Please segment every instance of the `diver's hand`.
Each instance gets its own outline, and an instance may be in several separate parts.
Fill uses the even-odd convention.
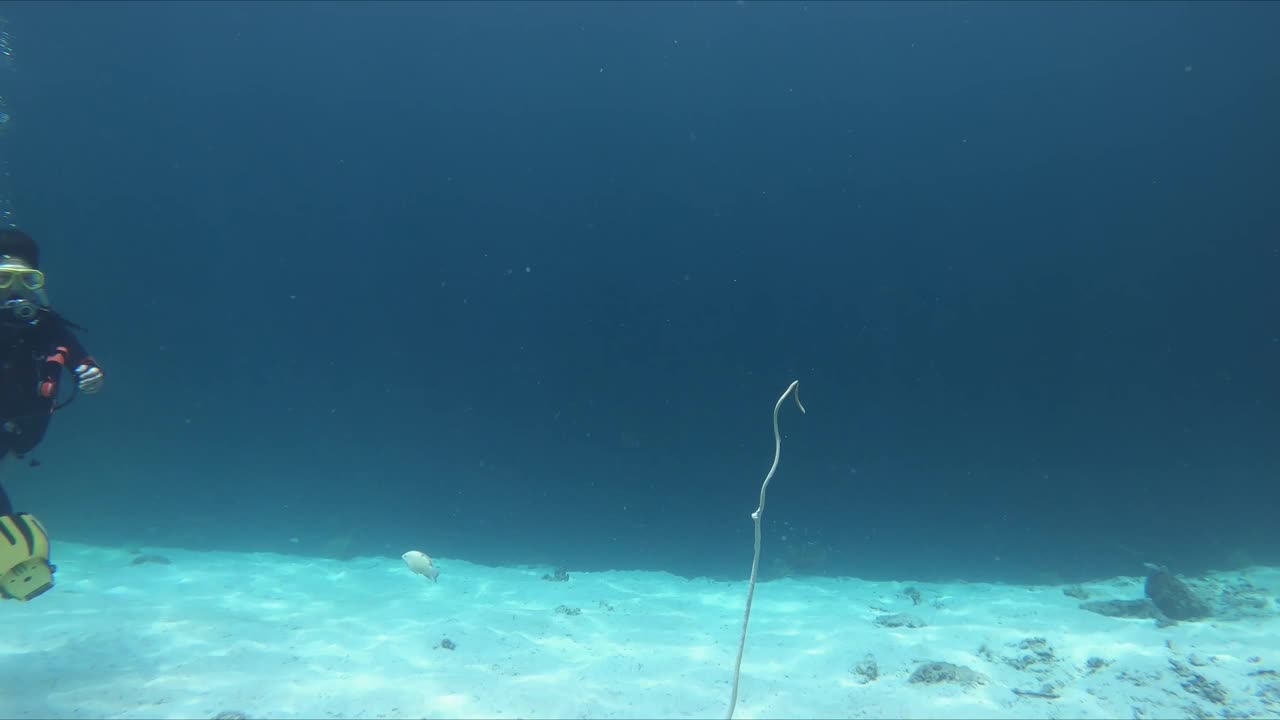
[[[80,391],[89,394],[97,393],[101,388],[104,381],[104,374],[101,369],[95,366],[81,365],[74,369],[78,379],[78,384]]]

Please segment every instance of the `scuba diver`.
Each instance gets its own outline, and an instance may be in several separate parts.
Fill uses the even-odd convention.
[[[45,291],[45,275],[39,269],[39,248],[27,233],[14,229],[0,229],[0,460],[11,453],[21,459],[42,441],[58,403],[58,389],[64,370],[70,369],[76,379],[71,391],[91,394],[100,390],[105,379],[102,371],[72,332],[81,329],[52,310]],[[49,562],[49,541],[43,526],[32,514],[15,511],[5,491],[0,485],[0,599],[29,600],[52,588],[55,568]]]

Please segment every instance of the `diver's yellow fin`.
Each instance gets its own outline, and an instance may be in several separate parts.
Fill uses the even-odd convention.
[[[13,515],[0,515],[0,599],[29,600],[52,588],[54,568],[48,562],[50,551],[47,534],[39,520],[26,512]]]

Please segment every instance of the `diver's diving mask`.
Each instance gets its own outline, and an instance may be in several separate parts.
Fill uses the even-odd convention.
[[[16,284],[20,288],[32,291],[43,289],[45,285],[45,274],[38,270],[6,263],[0,265],[0,289],[6,290],[13,289]]]
[[[7,256],[0,256],[0,309],[22,321],[32,323],[36,321],[41,310],[49,308],[49,303],[45,290],[45,277],[44,273],[27,265],[20,260]]]

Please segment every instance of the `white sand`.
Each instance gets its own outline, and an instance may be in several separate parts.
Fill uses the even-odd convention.
[[[204,553],[147,547],[172,562],[132,565],[137,556],[125,550],[57,543],[58,586],[30,603],[0,602],[0,718],[207,718],[232,710],[251,718],[457,718],[721,717],[726,709],[746,582],[723,583],[642,572],[572,573],[567,583],[541,580],[551,568],[492,568],[441,558],[438,585],[410,573],[398,557],[338,561],[265,554]],[[737,718],[880,717],[923,718],[1084,718],[1277,717],[1280,709],[1280,618],[1276,603],[1280,571],[1260,568],[1212,579],[1198,588],[1215,600],[1220,619],[1158,627],[1153,620],[1115,619],[1085,611],[1059,587],[867,582],[854,579],[785,580],[762,583],[757,589]],[[910,675],[927,661],[947,661],[981,674],[980,684],[911,684]],[[1085,586],[1092,599],[1141,598],[1142,578],[1123,578]],[[926,624],[922,627],[881,627],[874,620],[888,613],[908,613]],[[870,654],[879,670],[875,680],[852,671]],[[1055,699],[1018,696],[1014,690],[1051,692]],[[910,586],[920,591],[918,605],[902,591]]]

